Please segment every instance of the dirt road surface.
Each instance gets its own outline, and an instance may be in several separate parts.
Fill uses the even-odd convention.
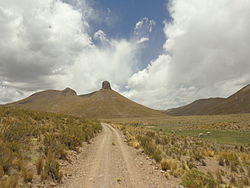
[[[74,162],[69,167],[65,167],[66,172],[70,173],[64,181],[57,187],[66,188],[129,188],[170,188],[176,185],[176,180],[170,180],[166,179],[152,162],[146,156],[139,154],[139,152],[133,148],[129,147],[123,140],[123,136],[118,131],[108,124],[102,123],[103,129],[102,133],[96,137],[93,143],[83,148],[85,148]]]

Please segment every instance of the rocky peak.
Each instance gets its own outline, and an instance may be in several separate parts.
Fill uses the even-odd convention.
[[[77,95],[76,91],[72,90],[74,89],[68,88],[64,88],[66,89],[62,90],[62,94],[65,96],[70,96]]]
[[[109,82],[107,81],[103,81],[102,84],[102,89],[106,89],[111,90],[111,86]]]

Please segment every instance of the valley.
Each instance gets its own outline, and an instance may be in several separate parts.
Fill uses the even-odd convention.
[[[211,188],[236,187],[250,187],[250,113],[203,115],[174,116],[162,111],[154,110],[134,102],[121,95],[112,89],[109,82],[104,81],[100,90],[84,95],[78,95],[74,90],[67,88],[63,90],[49,90],[36,93],[22,100],[0,106],[0,146],[1,150],[0,159],[0,187],[7,188],[26,187],[91,188],[138,188],[178,188],[182,187],[191,188],[207,187]],[[250,91],[246,88],[236,94]]]

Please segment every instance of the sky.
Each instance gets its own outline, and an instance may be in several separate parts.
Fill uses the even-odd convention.
[[[48,89],[63,89],[69,86],[80,94],[88,93],[100,89],[102,80],[109,80],[114,90],[137,102],[156,109],[167,109],[184,105],[201,98],[218,97],[227,97],[246,85],[250,83],[250,34],[250,0],[188,0],[78,0],[0,0],[0,103],[8,103],[28,96],[35,92]]]

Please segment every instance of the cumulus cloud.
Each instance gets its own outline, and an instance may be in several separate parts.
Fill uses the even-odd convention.
[[[123,87],[130,76],[134,73],[133,70],[137,62],[136,55],[140,48],[135,40],[129,39],[109,39],[103,30],[97,30],[92,37],[90,33],[91,28],[90,24],[91,20],[96,19],[96,11],[86,1],[48,0],[39,1],[27,0],[11,0],[0,2],[0,34],[1,38],[0,45],[0,102],[3,103],[22,98],[38,90],[42,90],[51,88],[56,89],[62,89],[69,86],[75,89],[80,93],[88,92],[100,88],[100,81],[108,79],[113,83],[115,88]],[[99,40],[101,45],[94,43],[94,40]]]
[[[104,13],[94,9],[88,1],[68,0],[45,0],[41,1],[25,0],[0,1],[0,104],[22,98],[36,91],[52,88],[59,89],[66,87],[71,87],[79,93],[84,93],[99,89],[101,80],[110,80],[114,88],[120,91],[126,86],[126,92],[122,93],[130,98],[153,108],[166,109],[186,104],[199,98],[221,96],[228,96],[250,82],[250,76],[248,72],[250,68],[250,37],[249,33],[250,29],[250,2],[245,0],[219,0],[215,1],[197,0],[172,0],[168,5],[168,10],[172,17],[171,22],[165,22],[164,32],[167,40],[162,48],[164,52],[157,58],[152,60],[146,68],[137,72],[141,60],[139,55],[145,46],[156,23],[147,17],[143,18],[136,23],[132,36],[128,39],[114,39],[106,34],[102,28],[92,31],[91,22],[100,22]],[[107,9],[105,14],[109,14],[111,19],[111,11]],[[115,23],[110,20],[104,22]]]
[[[68,67],[64,75],[58,75],[55,80],[61,80],[62,85],[68,85],[78,91],[86,92],[90,92],[100,88],[100,85],[103,80],[108,80],[112,83],[112,87],[118,90],[125,84],[129,77],[133,74],[134,66],[136,66],[136,51],[138,50],[137,45],[126,40],[109,40],[109,46],[105,46],[105,48],[93,48],[80,55],[73,65]]]
[[[21,2],[17,0],[13,0],[11,1],[5,1],[0,3],[0,33],[1,37],[0,46],[0,77],[6,88],[16,89],[16,91],[33,91],[39,89],[52,87],[53,83],[50,82],[49,77],[53,74],[60,74],[60,69],[64,66],[72,64],[76,55],[86,48],[91,46],[91,41],[87,34],[88,26],[82,22],[82,14],[76,11],[69,5],[60,1],[47,0],[36,2],[29,0],[25,0]]]
[[[98,31],[94,33],[94,38],[97,40],[103,41],[107,41],[107,39],[106,35],[102,30],[98,30]]]
[[[228,96],[250,82],[249,70],[250,68],[250,42],[250,37],[249,33],[250,29],[250,24],[249,20],[250,14],[250,2],[243,0],[236,1],[232,0],[220,0],[216,1],[196,0],[187,1],[183,0],[172,0],[168,6],[168,8],[173,20],[169,23],[166,22],[164,31],[167,39],[163,47],[165,52],[156,59],[151,62],[146,69],[140,71],[132,76],[128,82],[128,87],[129,91],[124,94],[137,101],[155,108],[166,109],[189,103],[199,98],[221,96]],[[138,28],[142,26],[138,23]]]

